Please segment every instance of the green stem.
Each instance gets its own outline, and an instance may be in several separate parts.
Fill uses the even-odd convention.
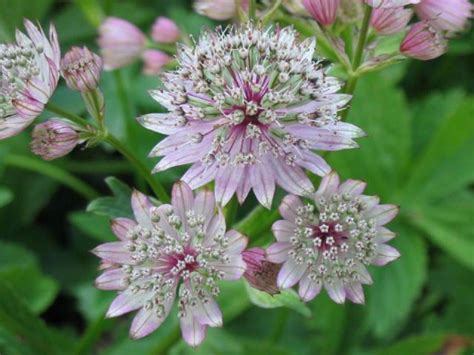
[[[254,20],[256,19],[256,10],[257,6],[256,4],[256,0],[250,0],[249,3],[249,19],[253,21]]]
[[[160,201],[165,203],[170,201],[170,199],[166,191],[162,185],[154,178],[147,167],[133,154],[129,151],[127,147],[114,136],[109,134],[105,137],[104,141],[108,143],[112,146],[131,162],[148,183]]]
[[[49,177],[59,182],[75,191],[86,199],[91,200],[98,197],[99,193],[93,188],[68,172],[56,166],[38,159],[21,155],[12,154],[5,157],[4,161],[6,165],[35,172]]]
[[[72,353],[75,355],[84,355],[91,354],[95,343],[99,340],[102,333],[112,322],[110,319],[105,318],[105,314],[101,314],[96,320],[90,323],[85,332],[78,343],[74,352]]]
[[[270,21],[275,13],[278,9],[282,3],[282,0],[276,0],[272,7],[267,12],[263,17],[262,20],[263,24],[265,24]]]
[[[63,118],[65,118],[75,123],[84,128],[92,125],[91,123],[81,117],[77,115],[64,110],[60,107],[51,102],[48,102],[45,107],[48,110],[59,115]]]
[[[163,340],[159,342],[157,346],[149,353],[159,355],[165,354],[168,354],[170,349],[181,339],[181,333],[179,325],[176,325],[170,332]]]
[[[243,219],[233,227],[235,229],[248,236],[252,238],[252,242],[255,242],[264,232],[270,228],[273,223],[278,219],[279,215],[278,209],[272,210],[273,211],[268,210],[262,206],[257,206]]]

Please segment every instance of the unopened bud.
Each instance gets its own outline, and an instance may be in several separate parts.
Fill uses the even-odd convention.
[[[36,125],[32,133],[31,149],[33,153],[39,156],[45,160],[51,160],[59,158],[66,155],[72,151],[79,142],[79,134],[72,126],[60,120],[52,119],[40,124]]]
[[[270,262],[265,258],[265,250],[261,248],[251,248],[243,252],[243,258],[247,265],[246,271],[244,276],[250,285],[254,288],[268,293],[272,295],[279,293],[279,289],[277,286],[277,277],[279,270],[280,272],[281,265]]]
[[[102,60],[99,56],[92,52],[86,47],[81,48],[77,47],[72,47],[65,55],[61,61],[61,73],[65,80],[67,85],[70,89],[82,92],[82,93],[89,92],[97,88],[100,78],[102,67]]]

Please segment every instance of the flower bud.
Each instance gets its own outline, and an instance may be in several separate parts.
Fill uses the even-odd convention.
[[[464,30],[468,24],[469,19],[472,17],[474,7],[469,0],[424,0],[415,6],[415,10],[417,14],[421,19],[431,21],[431,23],[435,28],[453,33]]]
[[[394,8],[386,9],[381,8],[377,9],[374,9],[371,19],[371,23],[372,27],[376,30],[379,35],[389,35],[397,33],[403,30],[407,25],[411,18],[413,14],[412,10],[408,9],[400,8]]]
[[[58,119],[52,119],[35,126],[32,133],[31,149],[33,153],[45,160],[53,160],[69,154],[79,142],[79,134],[72,126]]]
[[[265,250],[261,248],[251,248],[243,252],[243,260],[246,262],[247,266],[244,276],[252,287],[268,293],[272,295],[279,293],[279,290],[276,282],[278,273],[281,267],[281,265],[270,262],[265,258]]]
[[[237,0],[195,0],[194,7],[196,12],[200,14],[216,20],[227,20],[232,18],[237,15]],[[240,4],[241,4],[243,10],[248,10],[248,0],[241,0]]]
[[[307,10],[318,23],[325,26],[331,25],[335,21],[338,8],[340,4],[340,0],[303,0],[303,4]]]
[[[430,60],[438,57],[445,53],[447,49],[447,44],[445,39],[439,31],[438,31],[426,21],[416,23],[412,26],[402,42],[400,48],[401,53],[406,56],[421,60]]]
[[[159,43],[174,43],[179,39],[180,35],[180,31],[175,22],[168,18],[164,17],[158,17],[155,21],[152,27],[152,33],[151,35],[153,40]]]
[[[111,70],[125,66],[131,63],[138,58],[139,58],[145,48],[146,38],[144,34],[134,25],[122,19],[114,17],[108,17],[101,25],[99,29],[99,35],[98,43],[101,49],[101,53],[104,61],[104,68],[107,70]]]
[[[375,8],[395,8],[400,7],[411,4],[416,4],[420,3],[421,0],[365,0],[366,4]]]
[[[102,60],[99,56],[92,52],[86,47],[81,48],[77,47],[72,47],[65,55],[61,61],[61,73],[65,80],[67,85],[70,89],[82,92],[82,93],[89,92],[97,88],[100,78],[102,67]]]
[[[144,62],[144,66],[143,70],[144,74],[151,75],[158,75],[161,71],[163,66],[170,62],[172,58],[166,54],[158,50],[150,50],[145,51],[142,56]]]

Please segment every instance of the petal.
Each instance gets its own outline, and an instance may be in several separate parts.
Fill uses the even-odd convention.
[[[399,211],[399,207],[395,205],[378,205],[371,210],[366,213],[366,217],[371,219],[375,219],[377,225],[380,226],[387,224],[395,218]]]
[[[363,263],[357,263],[356,270],[357,274],[358,273],[360,280],[361,283],[370,285],[374,283],[370,274]]]
[[[244,273],[246,269],[246,264],[243,259],[244,258],[240,255],[231,256],[228,262],[224,264],[219,262],[210,262],[210,264],[219,270],[224,272],[224,280],[237,280],[241,278]]]
[[[272,226],[272,231],[275,237],[278,242],[288,242],[290,238],[294,235],[294,233],[297,228],[297,226],[293,223],[289,221],[285,220],[280,220],[275,222]]]
[[[312,193],[314,190],[313,186],[311,182],[302,169],[296,166],[290,166],[284,162],[279,159],[272,159],[275,163],[274,168],[276,169],[275,174],[277,183],[289,192],[298,195],[306,195]]]
[[[335,281],[331,284],[325,284],[325,287],[327,291],[330,298],[335,302],[341,304],[345,302],[346,294],[346,292],[341,282],[337,280],[338,281]]]
[[[330,173],[331,169],[325,160],[320,156],[310,151],[305,151],[307,152],[302,152],[302,156],[298,162],[298,164],[304,168],[309,170],[315,174],[319,176],[324,176]]]
[[[146,300],[151,297],[150,293],[145,292],[133,293],[129,288],[121,293],[114,299],[107,312],[106,317],[110,318],[112,317],[116,317],[135,310],[143,306]]]
[[[206,335],[207,330],[207,326],[199,323],[197,319],[192,316],[190,311],[186,316],[181,318],[180,321],[182,336],[186,343],[187,343],[191,346],[195,347],[199,345],[204,339]]]
[[[288,252],[293,248],[291,244],[287,242],[276,242],[268,247],[266,250],[266,256],[268,260],[268,261],[276,263],[282,263],[289,259]]]
[[[332,171],[329,175],[324,176],[316,193],[316,195],[325,197],[326,198],[330,198],[330,196],[337,192],[339,185],[339,181],[340,183],[339,177],[336,172]]]
[[[179,181],[173,185],[171,202],[177,214],[181,218],[182,222],[186,220],[186,212],[193,209],[194,205],[194,196],[192,191],[190,187],[183,181]]]
[[[123,241],[127,240],[127,235],[129,230],[133,229],[137,224],[136,222],[128,218],[117,218],[112,220],[111,224],[111,228],[114,233],[119,239]]]
[[[249,167],[250,179],[254,193],[257,199],[262,205],[270,210],[275,190],[275,178],[273,174],[271,169],[267,166],[258,164],[255,164]]]
[[[249,177],[250,175],[250,171],[249,173],[250,167],[245,165],[243,175],[241,181],[236,190],[236,194],[239,202],[241,204],[244,202],[248,195],[250,191],[251,187],[251,182]]]
[[[379,244],[378,247],[377,251],[377,255],[373,261],[373,264],[380,266],[386,265],[386,264],[395,260],[400,257],[400,253],[394,248],[388,245],[384,244]]]
[[[359,304],[363,304],[365,303],[365,299],[363,289],[361,284],[359,283],[352,283],[345,286],[346,297],[351,301],[354,303]]]
[[[299,207],[303,207],[303,204],[300,198],[294,195],[288,195],[283,198],[283,199],[279,208],[279,211],[282,216],[282,217],[291,222],[294,222],[296,217],[298,216],[297,210]]]
[[[301,299],[305,302],[307,302],[315,298],[320,292],[322,288],[322,283],[320,282],[311,281],[308,276],[308,274],[301,279],[299,286],[298,292]]]
[[[229,254],[241,254],[247,245],[248,241],[247,237],[235,230],[229,230],[225,235],[225,236],[229,241],[228,247],[226,249]]]
[[[182,129],[183,123],[184,118],[170,113],[152,113],[137,118],[138,122],[144,127],[155,132],[167,135],[173,134]]]
[[[13,114],[15,115],[6,118],[0,117],[0,140],[2,140],[14,136],[18,134],[31,124],[35,117],[29,118],[24,118],[17,114]]]
[[[216,165],[206,166],[199,162],[192,165],[192,166],[184,175],[181,179],[189,185],[193,190],[204,185],[215,179],[218,170]]]
[[[349,179],[350,180],[347,180],[339,186],[338,193],[342,195],[343,194],[349,194],[353,196],[361,195],[365,189],[367,184],[366,183],[362,181]]]
[[[205,227],[206,227],[215,214],[215,210],[216,210],[214,194],[213,192],[208,190],[204,190],[197,193],[194,204],[194,209],[196,213],[201,215],[205,217],[206,222],[205,223]]]
[[[229,202],[236,190],[241,181],[242,176],[244,170],[242,166],[232,166],[228,165],[228,166],[219,169],[217,173],[215,187],[215,191],[216,201],[220,203],[224,206]]]
[[[132,207],[135,218],[139,225],[148,229],[152,231],[153,227],[149,213],[152,206],[149,200],[145,195],[135,189],[132,194],[131,203],[132,201]]]
[[[119,268],[107,270],[100,275],[95,281],[95,285],[98,289],[105,290],[124,290],[127,286],[123,281],[126,276],[123,271]]]
[[[330,130],[334,132],[337,132],[338,134],[347,138],[357,138],[366,136],[366,134],[363,130],[356,126],[352,124],[344,122],[339,121],[339,122],[329,124],[324,126],[323,128],[326,129]]]
[[[124,242],[110,242],[108,243],[102,244],[98,246],[94,249],[92,251],[95,255],[107,261],[119,264],[127,264],[132,265],[136,262],[132,258],[132,253],[126,249]]]
[[[384,227],[378,227],[377,230],[376,239],[380,244],[385,243],[393,239],[396,235],[395,233]]]
[[[193,307],[192,312],[195,318],[197,319],[199,323],[213,327],[219,327],[223,325],[222,318],[222,314],[220,309],[218,305],[212,297],[208,297],[205,303],[200,297],[196,297],[198,303],[196,307]]]
[[[307,269],[307,267],[304,263],[298,264],[290,257],[283,265],[278,275],[277,280],[277,284],[279,288],[284,289],[289,288],[293,286],[300,281],[301,278]]]

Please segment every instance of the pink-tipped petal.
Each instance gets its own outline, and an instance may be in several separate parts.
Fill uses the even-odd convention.
[[[325,287],[327,291],[330,298],[335,302],[341,304],[345,302],[346,294],[344,287],[341,282],[337,281],[336,281],[331,284],[325,284]]]
[[[374,265],[382,266],[387,264],[399,258],[400,257],[400,253],[394,248],[388,245],[384,244],[380,244],[378,247],[377,251],[377,255],[374,261]]]
[[[397,215],[399,212],[399,207],[395,205],[377,205],[379,206],[373,208],[371,211],[367,212],[367,218],[374,219],[376,222],[377,226],[381,226],[386,224],[393,220]]]
[[[275,237],[278,242],[288,242],[294,233],[296,229],[297,231],[297,227],[294,223],[287,220],[279,220],[274,223],[272,227],[272,231]]]
[[[111,226],[112,230],[117,237],[121,240],[123,241],[127,240],[127,235],[129,231],[136,227],[137,223],[134,221],[128,218],[117,218],[113,220],[112,219]]]
[[[186,316],[180,319],[181,330],[182,336],[186,343],[193,347],[199,346],[204,339],[206,335],[207,331],[207,326],[202,324],[189,312]]]
[[[351,283],[351,284],[345,286],[346,296],[347,298],[354,303],[359,304],[364,304],[365,302],[365,298],[362,286],[360,283]]]
[[[305,272],[307,268],[307,266],[303,264],[299,264],[295,262],[292,258],[289,258],[283,265],[278,275],[277,282],[278,287],[284,289],[289,288],[293,286],[298,283]]]
[[[147,197],[147,196],[136,190],[134,190],[132,194],[132,207],[135,218],[138,224],[152,230],[153,226],[150,217],[150,209],[152,205]]]
[[[310,280],[310,279],[307,274],[306,277],[305,275],[301,280],[299,286],[298,292],[301,299],[305,302],[307,302],[315,298],[320,292],[322,288],[322,284],[323,283]]]
[[[292,249],[292,245],[288,242],[276,242],[268,247],[266,251],[266,255],[268,260],[275,263],[282,263],[289,259],[288,252]]]
[[[127,286],[126,282],[124,282],[127,276],[121,269],[110,269],[105,271],[96,279],[95,284],[96,287],[103,290],[124,290]]]
[[[132,256],[126,247],[124,242],[110,242],[108,243],[102,244],[92,250],[95,255],[107,261],[116,263],[123,264],[133,265],[135,262],[132,257]]]

